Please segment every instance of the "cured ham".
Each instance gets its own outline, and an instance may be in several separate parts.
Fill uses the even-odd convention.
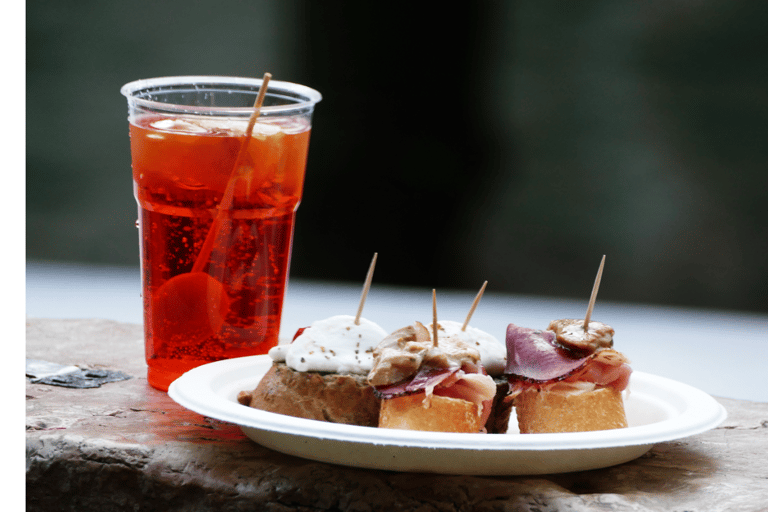
[[[423,366],[419,370],[411,379],[407,379],[393,384],[387,384],[378,386],[374,386],[374,392],[380,398],[386,399],[424,391],[428,388],[432,389],[441,383],[449,379],[461,369],[459,367],[451,368],[444,368]]]
[[[507,344],[508,358],[505,372],[511,381],[525,381],[531,383],[546,384],[560,381],[573,382],[591,382],[598,385],[615,387],[619,392],[627,388],[631,371],[627,358],[622,354],[612,349],[598,350],[586,356],[580,357],[557,343],[556,332],[548,330],[537,330],[510,324],[507,329]]]
[[[606,387],[612,387],[619,391],[623,391],[628,387],[631,373],[632,371],[627,359],[621,353],[608,349],[595,354],[581,367],[562,381],[567,382],[589,382]]]
[[[491,413],[497,386],[493,379],[487,375],[480,361],[480,353],[457,337],[440,338],[440,343],[435,345],[424,325],[417,322],[413,325],[397,330],[381,342],[374,352],[374,367],[367,377],[377,397],[382,400],[382,413],[379,426],[387,428],[409,428],[419,430],[439,430],[456,428],[456,431],[477,432],[482,430]],[[435,420],[445,408],[449,408],[452,412],[465,408],[472,410],[465,425],[438,424]]]
[[[374,387],[374,392],[378,398],[385,399],[424,392],[426,400],[433,395],[465,400],[483,407],[484,418],[483,423],[491,413],[491,404],[496,392],[496,386],[492,379],[488,379],[481,367],[465,364],[461,367],[447,368],[431,367],[423,366],[412,379],[393,384]]]

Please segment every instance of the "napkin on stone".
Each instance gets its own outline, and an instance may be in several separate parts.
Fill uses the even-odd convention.
[[[26,359],[26,376],[31,378],[33,383],[38,383],[73,388],[95,388],[107,383],[130,379],[131,376],[119,371],[99,369],[84,369],[71,365],[66,366],[46,361],[31,359]]]

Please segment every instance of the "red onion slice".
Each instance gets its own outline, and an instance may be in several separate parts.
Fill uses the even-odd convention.
[[[380,398],[385,399],[423,391],[428,387],[434,387],[448,378],[460,369],[459,367],[447,368],[430,367],[425,365],[421,367],[414,377],[394,384],[374,387],[375,394]]]
[[[507,353],[507,364],[504,372],[511,377],[531,381],[544,382],[563,379],[584,365],[592,356],[573,358],[568,352],[556,345],[555,339],[556,335],[553,331],[532,329],[509,324],[506,335]]]

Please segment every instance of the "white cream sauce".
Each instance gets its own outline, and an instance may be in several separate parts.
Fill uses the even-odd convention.
[[[488,374],[492,376],[497,376],[502,374],[506,365],[506,346],[493,336],[485,331],[469,326],[463,331],[461,329],[463,323],[449,320],[442,320],[438,322],[438,340],[450,337],[458,338],[470,346],[476,349],[480,354],[480,361]],[[432,323],[427,328],[431,334],[432,331]]]
[[[338,315],[323,320],[315,321],[308,327],[290,344],[282,344],[272,348],[268,355],[276,362],[284,362],[295,371],[317,372],[367,374],[373,366],[373,350],[387,335],[386,331],[376,324],[361,317],[359,325],[355,325],[353,315]]]

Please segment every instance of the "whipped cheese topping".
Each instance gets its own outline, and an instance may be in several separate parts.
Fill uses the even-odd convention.
[[[469,326],[463,331],[461,329],[463,323],[449,320],[438,321],[438,339],[453,337],[457,338],[474,348],[480,353],[480,361],[488,374],[492,376],[497,376],[502,374],[506,365],[506,346],[500,342],[497,338],[486,332]],[[432,330],[432,323],[427,327],[430,333]]]
[[[353,315],[339,315],[314,322],[289,344],[283,344],[273,347],[269,352],[269,356],[276,362],[284,362],[295,371],[316,372],[367,374],[373,366],[373,349],[388,335],[385,330],[373,322],[360,318],[359,325],[355,325]]]

